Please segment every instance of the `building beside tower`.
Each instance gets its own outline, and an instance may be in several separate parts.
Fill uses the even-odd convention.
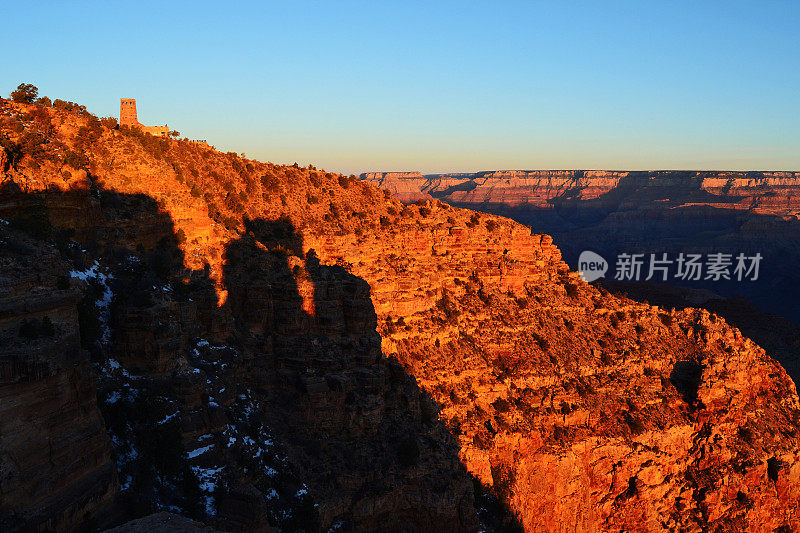
[[[170,131],[168,125],[160,126],[145,126],[138,122],[136,100],[132,98],[121,98],[120,109],[119,124],[122,126],[136,127],[147,133],[154,135],[168,137]]]

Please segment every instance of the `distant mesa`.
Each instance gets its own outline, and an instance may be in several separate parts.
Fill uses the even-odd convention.
[[[120,109],[120,125],[139,128],[143,131],[157,136],[168,137],[170,133],[168,125],[160,126],[145,126],[138,121],[136,104],[136,100],[132,98],[121,98]]]

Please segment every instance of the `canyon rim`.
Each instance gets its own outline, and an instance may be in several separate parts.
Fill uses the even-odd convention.
[[[620,296],[580,280],[549,235],[507,218],[454,206],[430,195],[403,204],[388,190],[355,178],[306,167],[264,163],[186,140],[157,137],[94,115],[70,101],[23,103],[2,99],[0,103],[0,347],[0,525],[8,531],[173,527],[237,530],[470,531],[522,528],[526,531],[792,531],[798,528],[800,406],[794,381],[771,355],[717,315],[700,308],[663,308]]]

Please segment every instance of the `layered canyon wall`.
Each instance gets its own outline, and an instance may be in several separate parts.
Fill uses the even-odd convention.
[[[72,283],[99,309],[81,329],[98,389],[97,403],[109,435],[121,502],[130,497],[147,505],[127,501],[128,516],[143,516],[168,505],[222,529],[247,527],[474,530],[508,525],[509,516],[489,512],[485,497],[494,496],[527,531],[791,530],[800,526],[800,404],[794,384],[775,359],[720,318],[698,309],[667,310],[619,297],[584,283],[571,271],[551,237],[512,220],[457,208],[434,199],[407,206],[372,185],[323,171],[261,163],[196,145],[95,126],[91,116],[3,103],[3,219],[22,229],[30,201],[44,205],[44,246],[56,247],[78,276]],[[3,511],[43,517],[24,501],[3,501]],[[137,436],[142,428],[160,435],[157,455]],[[474,494],[469,475],[479,480]]]
[[[674,261],[680,253],[748,255],[762,254],[758,280],[744,283],[734,280],[686,282],[672,278],[666,281],[671,285],[710,291],[722,297],[743,296],[765,311],[800,323],[800,286],[798,276],[800,269],[800,172],[670,171],[588,171],[493,171],[464,175],[439,175],[413,176],[372,174],[361,178],[389,190],[403,201],[412,202],[422,198],[438,198],[451,204],[509,217],[553,235],[567,262],[575,269],[581,251],[591,250],[602,255],[613,267],[607,277],[613,277],[616,258],[621,254],[666,255]]]

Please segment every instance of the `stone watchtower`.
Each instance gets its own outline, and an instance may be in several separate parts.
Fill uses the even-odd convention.
[[[170,131],[167,125],[161,126],[143,126],[138,120],[136,104],[136,100],[132,98],[121,98],[120,105],[120,110],[119,125],[124,126],[135,127],[140,129],[145,132],[153,135],[165,137],[169,136]]]
[[[120,105],[120,119],[119,121],[120,125],[133,126],[137,126],[139,125],[136,106],[136,100],[132,98],[122,98]]]

